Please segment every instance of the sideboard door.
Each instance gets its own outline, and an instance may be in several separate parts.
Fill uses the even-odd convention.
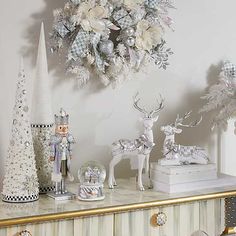
[[[195,231],[202,230],[206,232],[210,235],[216,235],[221,233],[223,229],[222,213],[221,204],[220,200],[208,200],[210,201],[198,202],[194,202],[183,204],[178,205],[155,208],[146,210],[142,210],[124,213],[115,214],[115,227],[114,231],[116,236],[184,236],[191,236]],[[163,213],[166,217],[165,223],[161,226],[155,225],[155,218],[159,213]],[[154,216],[154,222],[152,221]]]
[[[36,224],[21,225],[4,228],[3,227],[0,231],[0,236],[17,236],[21,233],[25,231],[27,231],[33,236],[47,236],[51,235],[64,236],[72,236],[74,235],[73,228],[73,220],[66,220],[64,221],[58,221],[48,222]]]
[[[103,216],[98,216],[82,218],[78,218],[74,220],[74,235],[77,236],[112,236],[113,234],[113,222],[114,216],[112,215],[107,215]]]
[[[216,199],[214,200],[201,201],[200,204],[200,230],[204,231],[205,232],[209,235],[219,235],[224,229],[224,218],[225,220],[224,213],[224,199]]]
[[[150,209],[151,210],[143,210],[125,213],[115,214],[115,236],[126,236],[124,235],[134,236],[190,236],[192,232],[193,232],[199,229],[199,202],[193,202],[195,203],[183,204],[174,206],[170,206]],[[153,225],[152,217],[159,213],[164,213],[166,216],[166,223],[161,226]]]

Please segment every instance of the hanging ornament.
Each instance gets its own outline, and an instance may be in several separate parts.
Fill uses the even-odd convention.
[[[113,42],[111,40],[108,40],[100,42],[99,47],[100,52],[106,55],[107,56],[111,56],[113,52],[114,46]]]
[[[134,29],[135,28],[130,27],[124,30],[125,35],[129,37],[129,36],[133,36],[135,32]]]
[[[134,37],[128,37],[126,40],[126,45],[130,47],[134,46],[135,42],[135,41]]]

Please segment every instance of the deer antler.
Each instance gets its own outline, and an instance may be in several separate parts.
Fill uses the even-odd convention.
[[[164,99],[161,95],[160,93],[160,103],[158,99],[157,98],[157,102],[159,105],[159,107],[153,110],[149,113],[150,118],[151,117],[156,113],[160,112],[164,107],[163,102],[164,104]]]
[[[145,109],[140,107],[138,104],[138,103],[140,100],[140,98],[138,98],[139,93],[137,92],[135,96],[134,97],[134,105],[133,103],[134,108],[141,112],[142,113],[146,115],[149,113],[145,110]]]
[[[189,127],[189,128],[198,126],[201,123],[202,119],[202,115],[199,120],[197,120],[193,121],[188,124],[183,124],[183,121],[190,117],[190,116],[192,112],[193,111],[188,111],[190,112],[186,112],[183,117],[180,117],[178,113],[176,120],[174,124],[175,127],[181,126],[184,127]]]

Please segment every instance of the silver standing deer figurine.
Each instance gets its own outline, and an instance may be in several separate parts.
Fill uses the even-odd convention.
[[[163,97],[158,104],[157,108],[149,112],[139,106],[140,97],[138,99],[138,92],[134,98],[134,108],[141,112],[144,116],[142,120],[144,128],[144,132],[135,140],[121,139],[117,141],[112,144],[112,159],[109,166],[109,177],[108,182],[109,188],[113,189],[116,184],[114,173],[114,167],[123,159],[127,158],[131,159],[132,155],[138,163],[138,187],[141,191],[145,190],[143,186],[142,179],[142,171],[145,164],[145,172],[148,173],[149,169],[149,157],[154,145],[153,133],[152,128],[153,128],[153,124],[157,121],[159,116],[159,112],[163,109]]]
[[[202,122],[202,117],[198,120],[191,122],[188,124],[183,124],[184,120],[185,120],[190,117],[191,113],[191,111],[186,113],[181,118],[178,114],[174,124],[169,125],[161,127],[161,131],[163,131],[166,137],[165,138],[163,146],[163,152],[164,158],[161,159],[157,162],[161,165],[175,165],[198,164],[208,164],[209,160],[207,152],[203,148],[195,146],[187,146],[176,144],[175,139],[175,134],[179,134],[183,130],[177,127],[195,127],[200,124],[201,120]]]

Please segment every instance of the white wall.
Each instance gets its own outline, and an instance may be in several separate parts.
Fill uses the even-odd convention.
[[[161,114],[159,122],[155,125],[154,130],[156,145],[152,154],[152,160],[156,160],[160,153],[163,136],[159,130],[160,125],[173,121],[177,112],[183,112],[191,109],[198,110],[202,103],[199,97],[204,93],[205,88],[215,80],[218,73],[221,60],[230,59],[236,63],[236,32],[235,28],[236,16],[235,12],[236,4],[235,0],[224,1],[220,0],[175,0],[177,9],[171,12],[175,22],[175,32],[167,31],[166,40],[175,53],[170,60],[171,66],[165,71],[152,67],[148,68],[145,73],[130,75],[135,78],[127,82],[122,87],[115,90],[110,88],[100,89],[95,82],[82,89],[77,89],[75,81],[67,79],[63,71],[63,62],[58,62],[57,56],[48,55],[50,74],[52,82],[53,100],[53,108],[56,113],[60,107],[64,107],[70,115],[71,130],[77,141],[74,150],[73,170],[74,174],[83,162],[94,159],[99,160],[107,166],[110,159],[109,146],[115,140],[121,138],[136,138],[142,125],[138,122],[139,115],[132,107],[132,97],[138,90],[146,103],[152,104],[156,95],[161,92],[165,98],[165,110]],[[0,184],[4,172],[3,167],[8,145],[11,126],[12,111],[14,100],[19,58],[21,52],[25,55],[26,65],[29,81],[29,88],[32,77],[33,66],[35,62],[37,43],[40,26],[40,22],[44,20],[47,36],[51,28],[52,20],[52,9],[63,6],[64,0],[36,0],[2,1],[0,11],[0,76],[1,80],[0,93],[0,103],[1,107],[0,118]],[[215,135],[211,133],[209,126],[210,120],[208,115],[199,128],[186,130],[178,138],[178,142],[202,145],[208,147],[212,157],[216,157],[218,151]],[[232,152],[228,152],[223,170],[229,173],[233,173],[233,167],[236,162]],[[128,162],[122,162],[117,169],[117,175],[122,176],[130,175]],[[223,156],[225,148],[229,150],[233,149],[236,138],[232,135],[223,148]]]

